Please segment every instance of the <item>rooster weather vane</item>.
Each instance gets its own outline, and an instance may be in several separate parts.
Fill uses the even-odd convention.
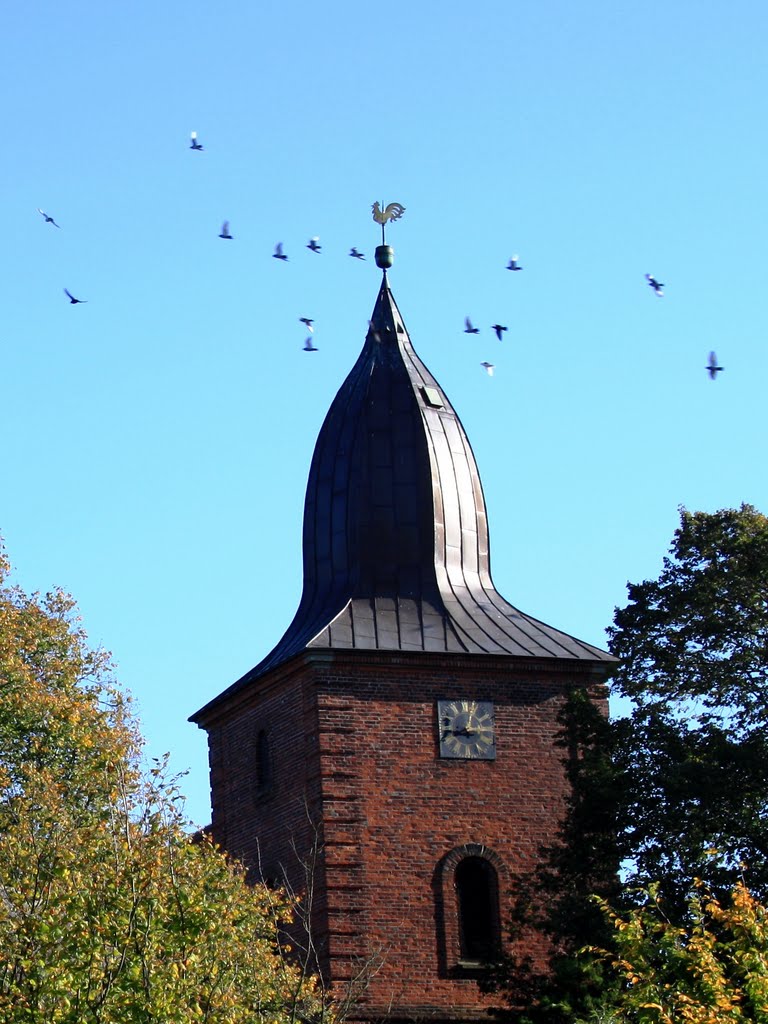
[[[385,243],[385,226],[388,221],[394,221],[399,219],[405,211],[405,207],[397,202],[390,203],[383,209],[379,203],[375,202],[372,207],[373,220],[381,225],[382,233],[382,244],[376,248],[375,255],[377,266],[385,272],[392,266],[394,258],[394,250]]]
[[[372,207],[373,219],[382,226],[382,244],[385,244],[384,230],[387,222],[397,220],[402,216],[405,211],[405,207],[396,201],[389,204],[382,210],[381,206],[379,202],[375,202]]]

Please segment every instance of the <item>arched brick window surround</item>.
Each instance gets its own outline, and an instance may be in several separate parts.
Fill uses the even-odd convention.
[[[463,960],[462,952],[460,910],[456,880],[456,868],[469,858],[477,858],[486,862],[490,869],[488,875],[491,892],[491,945],[499,950],[501,943],[501,918],[499,904],[499,893],[508,883],[506,867],[497,853],[483,844],[467,843],[450,851],[439,863],[436,874],[436,890],[439,956],[443,973],[448,976],[459,976],[483,970],[483,965],[477,961]]]

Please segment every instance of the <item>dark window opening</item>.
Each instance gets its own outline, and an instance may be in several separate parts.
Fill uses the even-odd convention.
[[[258,733],[256,745],[256,773],[257,789],[261,794],[270,788],[272,781],[272,770],[268,736],[266,730],[262,730]]]
[[[458,907],[461,960],[466,963],[479,964],[493,960],[498,948],[498,889],[495,869],[487,860],[481,857],[470,856],[462,860],[457,866],[455,872],[455,883]]]

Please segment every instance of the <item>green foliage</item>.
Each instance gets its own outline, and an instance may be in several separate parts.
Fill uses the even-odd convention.
[[[317,1021],[329,1012],[313,978],[291,965],[280,929],[293,913],[285,894],[246,884],[244,874],[203,837],[189,838],[177,785],[160,762],[149,773],[141,773],[139,740],[125,701],[110,679],[108,657],[90,650],[74,615],[73,601],[60,593],[28,596],[7,584],[7,560],[0,560],[0,1019],[6,1024],[115,1024],[119,1022],[271,1022]]]
[[[726,893],[743,870],[762,899],[768,891],[768,747],[764,728],[737,735],[715,724],[699,726],[675,719],[665,710],[652,711],[637,710],[629,720],[615,724],[614,766],[624,780],[623,798],[618,811],[619,840],[629,889],[659,880],[666,900],[683,915],[692,878],[701,876],[716,893]]]
[[[705,880],[715,893],[726,893],[744,868],[753,891],[763,900],[768,892],[768,518],[747,505],[710,514],[684,511],[659,579],[628,586],[630,603],[615,613],[615,625],[610,631],[612,652],[623,660],[614,678],[615,691],[633,700],[632,716],[615,724],[614,765],[624,783],[618,822],[621,854],[627,866],[629,886],[645,886],[658,879],[664,897],[680,916],[685,914],[686,896],[694,876]]]
[[[604,997],[594,1008],[590,1020],[627,1024],[736,1024],[743,1022],[768,1023],[768,910],[739,882],[726,901],[721,902],[697,884],[689,897],[685,925],[670,921],[656,885],[638,893],[639,905],[622,916],[600,900],[605,919],[612,926],[614,943],[611,951],[595,949],[587,951],[591,957],[597,955],[606,966],[613,984],[608,986]]]
[[[681,521],[659,579],[628,585],[630,604],[616,612],[614,628],[610,629],[611,651],[623,661],[613,680],[616,691],[632,698],[639,708],[667,712],[702,724],[726,722],[738,734],[768,725],[768,519],[748,504],[738,509],[725,509],[712,514],[681,511]]]
[[[598,892],[606,901],[619,898],[619,888],[616,814],[622,783],[611,758],[613,734],[600,694],[574,688],[563,707],[559,740],[571,788],[567,812],[556,842],[541,851],[541,861],[534,873],[521,875],[514,882],[515,903],[510,923],[511,935],[507,953],[486,981],[488,989],[502,994],[506,1007],[496,1015],[526,1024],[566,1024],[589,1012],[604,993],[605,972],[598,958],[576,957],[576,951],[590,943],[609,944],[611,932],[592,896]],[[529,950],[539,941],[539,957],[532,957]],[[548,956],[542,958],[541,936],[545,939]]]
[[[18,588],[7,585],[8,561],[0,549],[0,802],[4,807],[10,795],[24,790],[29,775],[47,769],[70,794],[72,803],[89,807],[110,797],[114,787],[105,784],[109,765],[122,764],[126,770],[135,771],[138,740],[127,713],[127,702],[111,682],[108,654],[91,650],[76,617],[73,600],[61,592],[27,596]]]
[[[512,925],[512,951],[492,980],[504,993],[514,1020],[563,1024],[581,1019],[609,1020],[612,994],[622,991],[616,972],[606,972],[607,959],[577,954],[580,947],[611,949],[620,930],[608,930],[589,893],[599,894],[603,908],[614,907],[615,921],[636,922],[635,913],[646,913],[649,885],[673,935],[690,935],[703,905],[689,898],[696,878],[705,886],[714,922],[719,899],[726,899],[744,873],[755,900],[767,901],[768,881],[768,519],[747,505],[710,514],[684,511],[659,579],[629,585],[629,604],[615,613],[610,650],[622,660],[614,676],[614,692],[632,700],[634,708],[627,717],[608,723],[584,694],[572,694],[563,722],[563,740],[573,790],[567,816],[557,843],[542,852],[543,862],[534,878],[518,884],[518,902]],[[549,938],[551,953],[546,971],[514,953],[532,930]],[[630,1019],[661,1020],[651,1014]]]

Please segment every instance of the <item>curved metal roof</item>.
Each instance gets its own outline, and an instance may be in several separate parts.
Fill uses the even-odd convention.
[[[333,401],[318,437],[308,479],[303,530],[304,584],[302,597],[293,621],[270,654],[224,693],[230,694],[305,649],[348,649],[456,652],[613,663],[611,655],[522,613],[500,596],[491,579],[486,508],[476,462],[460,420],[434,377],[415,353],[384,274],[362,353]]]

